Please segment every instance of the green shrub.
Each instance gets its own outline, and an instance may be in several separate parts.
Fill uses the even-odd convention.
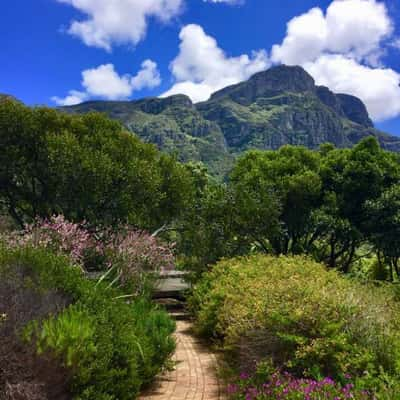
[[[356,283],[304,257],[272,257],[256,255],[252,257],[221,261],[212,271],[205,274],[195,288],[190,303],[197,319],[197,328],[200,333],[220,339],[225,350],[241,368],[252,365],[258,361],[272,359],[277,367],[284,368],[298,376],[303,376],[318,379],[327,375],[343,382],[347,374],[360,377],[374,385],[372,381],[384,371],[389,376],[396,376],[400,371],[399,307],[392,291]]]
[[[0,275],[12,275],[16,269],[23,271],[24,286],[39,291],[54,290],[64,293],[70,300],[70,305],[55,315],[51,315],[43,321],[33,321],[24,329],[24,339],[36,343],[38,353],[48,353],[54,356],[71,371],[71,390],[75,399],[84,400],[122,400],[135,398],[142,386],[150,382],[155,375],[163,368],[173,351],[175,345],[171,335],[174,330],[174,323],[165,312],[156,309],[146,298],[136,298],[129,304],[121,298],[122,293],[103,284],[97,284],[84,278],[79,268],[70,266],[68,259],[51,253],[44,249],[27,247],[13,250],[0,248]]]

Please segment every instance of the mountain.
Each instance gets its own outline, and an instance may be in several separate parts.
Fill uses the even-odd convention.
[[[119,120],[130,130],[146,141],[154,143],[161,149],[171,153],[175,152],[182,161],[201,161],[208,165],[211,172],[217,175],[224,175],[229,169],[238,154],[249,149],[276,149],[286,144],[303,145],[313,149],[324,143],[329,142],[339,147],[350,147],[366,136],[376,136],[384,148],[393,151],[400,151],[400,138],[382,132],[375,129],[365,106],[359,98],[345,94],[336,94],[322,86],[316,86],[312,77],[303,69],[297,66],[279,66],[256,74],[247,81],[225,88],[213,94],[208,101],[195,104],[185,95],[177,95],[166,98],[149,98],[136,101],[94,101],[63,108],[66,112],[81,113],[92,111],[104,112],[112,118]]]

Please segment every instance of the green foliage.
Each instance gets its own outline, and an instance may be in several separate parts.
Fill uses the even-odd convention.
[[[382,269],[382,257],[384,262],[391,267],[390,276],[392,280],[395,272],[398,279],[400,278],[400,267],[399,263],[400,259],[400,185],[397,184],[386,190],[380,197],[375,200],[371,200],[366,203],[365,207],[368,218],[365,224],[370,237],[378,253],[378,263]]]
[[[37,351],[39,355],[51,348],[57,357],[65,359],[65,364],[68,368],[81,369],[83,361],[89,357],[93,358],[96,352],[96,348],[94,345],[94,339],[95,331],[93,328],[95,320],[86,310],[71,306],[57,316],[53,316],[46,320],[39,326],[37,320],[25,329],[25,339],[30,340],[36,332],[41,332],[37,342]]]
[[[179,250],[184,256],[184,265],[192,271],[201,273],[207,265],[213,264],[223,256],[236,254],[244,251],[247,247],[243,237],[238,237],[234,227],[237,209],[232,194],[225,186],[212,183],[207,184],[199,191],[196,204],[190,209],[186,210],[182,225],[182,231],[179,243]]]
[[[195,287],[190,305],[195,314],[198,331],[207,336],[221,339],[224,348],[242,369],[258,361],[272,359],[277,367],[285,368],[297,375],[319,379],[325,376],[330,376],[341,381],[347,373],[362,380],[370,388],[383,373],[394,379],[400,371],[399,307],[392,290],[362,285],[344,278],[334,271],[326,270],[323,266],[303,257],[273,257],[256,255],[251,257],[220,261]]]
[[[227,183],[220,184],[208,179],[200,179],[198,173],[193,179],[198,187],[195,206],[187,210],[182,217],[182,250],[189,258],[188,265],[195,265],[200,270],[224,257],[247,254],[255,250],[276,254],[308,254],[331,267],[347,272],[357,267],[358,259],[363,257],[363,251],[370,252],[375,250],[380,257],[382,274],[377,270],[375,276],[386,276],[383,272],[389,263],[395,272],[400,269],[395,258],[388,253],[388,249],[397,249],[398,234],[395,225],[399,207],[395,194],[384,194],[400,180],[400,160],[398,155],[382,150],[375,139],[371,137],[363,140],[352,149],[336,149],[327,143],[317,152],[301,147],[285,146],[276,151],[250,151],[239,158]],[[385,234],[391,231],[390,243],[385,241]],[[381,196],[390,196],[390,200],[379,200]],[[388,217],[379,219],[384,213]]]
[[[366,138],[352,149],[337,149],[325,144],[318,153],[302,147],[285,146],[276,151],[251,151],[238,159],[228,182],[220,183],[208,176],[203,164],[184,166],[128,133],[117,123],[100,114],[90,113],[83,116],[70,115],[44,108],[29,108],[10,99],[0,101],[0,144],[8,150],[0,155],[0,211],[9,213],[19,225],[37,218],[63,213],[68,220],[76,222],[88,221],[90,227],[97,231],[99,227],[127,223],[141,229],[154,230],[160,228],[164,237],[177,242],[185,265],[200,271],[221,258],[247,254],[256,250],[277,254],[308,254],[334,268],[349,272],[356,263],[360,248],[367,244],[374,246],[382,272],[389,266],[388,279],[393,279],[399,269],[396,258],[388,253],[397,236],[385,247],[376,230],[379,225],[381,239],[390,227],[381,220],[372,227],[370,221],[379,219],[379,214],[389,207],[387,202],[377,210],[371,210],[371,202],[376,201],[400,179],[399,156],[382,150],[375,138]],[[213,123],[202,121],[199,114],[187,98],[180,96],[175,98],[123,104],[126,108],[133,106],[137,115],[144,115],[148,118],[169,118],[177,113],[182,117],[176,124],[183,130],[194,129],[196,138],[202,139],[216,129]],[[224,103],[235,103],[235,116],[242,115],[243,106],[225,98]],[[261,112],[263,101],[257,101],[253,108]],[[397,203],[392,201],[390,213],[395,215]],[[293,94],[290,101],[298,101],[297,94]],[[274,101],[288,100],[278,96]]]
[[[194,206],[186,211],[182,219],[180,246],[179,250],[186,256],[184,262],[186,267],[201,273],[207,265],[211,265],[223,257],[249,253],[257,246],[265,246],[264,237],[270,232],[276,232],[280,230],[278,219],[280,206],[275,195],[269,191],[256,193],[246,189],[243,185],[239,184],[234,186],[217,183],[211,179],[200,180],[197,176],[196,181],[201,181]]]
[[[30,108],[11,100],[0,101],[0,146],[8,150],[0,154],[0,199],[14,219],[21,224],[37,217],[49,217],[54,214],[64,214],[67,219],[80,222],[85,219],[92,224],[108,225],[120,222],[128,222],[142,228],[156,228],[176,218],[190,197],[191,183],[185,169],[174,160],[158,152],[154,146],[142,143],[137,137],[125,131],[119,123],[110,120],[100,114],[88,114],[84,116],[72,116],[48,108]]]
[[[322,247],[326,248],[325,254],[321,258],[333,267],[340,266],[344,272],[348,272],[354,260],[357,248],[364,242],[369,240],[369,233],[366,226],[370,217],[366,211],[365,206],[367,202],[375,200],[386,190],[399,181],[400,173],[399,155],[382,150],[375,139],[371,137],[363,140],[351,150],[331,150],[322,158],[320,175],[322,179],[324,196],[322,205],[320,209],[319,220],[324,233],[321,238]]]
[[[275,152],[270,151],[266,152],[255,151],[247,153],[237,163],[231,175],[231,182],[237,193],[244,197],[242,209],[246,209],[246,205],[250,203],[250,209],[248,217],[248,229],[260,243],[269,239],[269,244],[276,254],[292,252],[297,253],[302,252],[307,245],[300,240],[306,239],[310,224],[310,218],[312,211],[318,204],[322,185],[318,172],[320,161],[318,153],[313,152],[301,147],[286,146]],[[282,224],[279,234],[266,227],[269,219],[265,212],[264,207],[269,204],[274,196],[277,197],[280,210],[279,218]]]
[[[143,141],[157,145],[159,149],[168,154],[176,155],[181,162],[200,162],[205,163],[212,173],[222,179],[230,170],[233,158],[226,148],[223,135],[218,125],[210,121],[205,120],[191,102],[189,98],[183,95],[177,95],[164,99],[154,98],[141,100],[134,102],[106,102],[84,103],[76,106],[64,108],[68,112],[85,113],[93,111],[104,112],[110,117],[119,121],[129,130],[138,135]]]
[[[24,248],[11,250],[3,247],[0,252],[0,270],[2,275],[11,274],[17,269],[23,271],[25,286],[38,291],[55,290],[61,292],[69,298],[71,304],[65,309],[43,321],[32,322],[25,330],[25,339],[36,343],[39,353],[49,353],[57,357],[63,365],[71,370],[71,389],[75,399],[82,399],[122,400],[135,398],[142,386],[148,383],[164,366],[174,349],[174,342],[171,335],[174,329],[174,323],[165,313],[156,309],[145,299],[136,298],[129,304],[122,299],[118,299],[123,293],[107,287],[106,284],[97,284],[84,278],[80,269],[70,266],[68,259],[39,248]]]

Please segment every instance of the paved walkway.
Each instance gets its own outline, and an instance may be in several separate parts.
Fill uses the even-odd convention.
[[[176,352],[173,359],[176,363],[176,368],[171,372],[166,373],[158,379],[153,388],[141,396],[139,400],[225,400],[223,393],[223,389],[217,377],[215,368],[217,363],[216,356],[203,346],[199,340],[194,337],[191,331],[192,326],[190,322],[177,320],[177,326],[176,337],[177,345]]]

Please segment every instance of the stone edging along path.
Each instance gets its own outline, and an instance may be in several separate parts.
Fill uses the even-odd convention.
[[[217,361],[216,356],[199,341],[192,333],[192,325],[189,321],[181,320],[177,320],[177,329],[175,334],[177,345],[176,351],[173,359],[176,365],[175,369],[171,372],[167,372],[158,378],[154,386],[142,395],[138,400],[226,400],[222,383],[218,379],[216,371],[217,365]]]

